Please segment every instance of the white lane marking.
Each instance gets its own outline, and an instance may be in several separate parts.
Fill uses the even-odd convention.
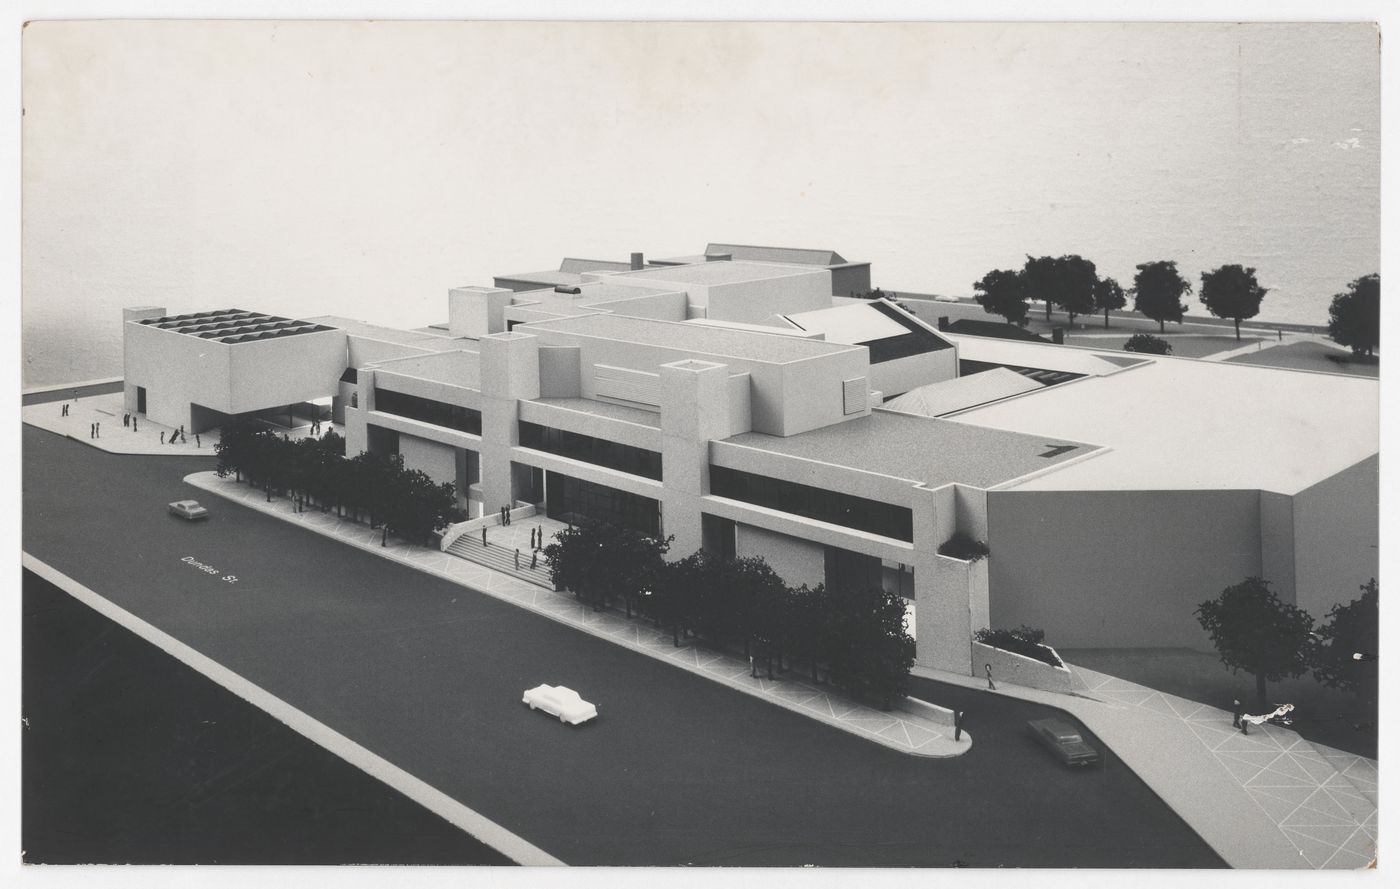
[[[24,552],[22,556],[23,565],[93,609],[161,649],[226,689],[259,708],[332,753],[393,788],[519,864],[529,866],[563,865],[563,862],[270,693],[84,586],[36,557]]]

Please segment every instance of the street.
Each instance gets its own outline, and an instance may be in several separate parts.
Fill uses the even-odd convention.
[[[1103,769],[1069,773],[1031,742],[1023,723],[1052,709],[916,679],[914,694],[966,710],[974,744],[967,756],[936,761],[903,755],[507,604],[204,494],[180,481],[187,473],[213,468],[208,458],[114,456],[27,426],[24,430],[24,550],[569,864],[910,866],[1221,867],[1221,859],[1111,753]],[[521,691],[542,682],[569,685],[600,706],[596,722],[572,729],[520,705]],[[167,501],[199,497],[214,513],[208,521],[188,525],[166,514]],[[141,707],[141,689],[132,689],[129,706]]]

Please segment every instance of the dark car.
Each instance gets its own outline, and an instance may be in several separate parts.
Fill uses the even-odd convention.
[[[1062,719],[1054,718],[1030,720],[1027,724],[1032,734],[1043,744],[1049,748],[1066,766],[1088,766],[1099,761],[1100,757],[1098,752],[1084,741],[1079,731]]]

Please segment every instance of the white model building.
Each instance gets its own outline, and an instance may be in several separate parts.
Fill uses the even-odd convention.
[[[1207,646],[1193,609],[1249,575],[1265,576],[1282,596],[1320,617],[1378,571],[1378,385],[1373,379],[944,334],[892,303],[840,295],[869,289],[869,267],[831,253],[711,244],[704,255],[652,263],[567,260],[559,272],[497,277],[498,286],[451,289],[446,328],[405,331],[329,316],[300,321],[233,310],[170,316],[161,307],[125,310],[125,406],[157,422],[198,432],[238,415],[328,410],[346,429],[349,452],[393,450],[437,480],[453,482],[472,515],[529,503],[551,517],[590,516],[673,538],[673,558],[704,548],[728,554],[763,556],[791,585],[881,583],[915,602],[918,663],[968,673],[973,630],[983,626],[1036,625],[1062,647]],[[988,543],[991,557],[971,563],[937,553],[956,531]]]

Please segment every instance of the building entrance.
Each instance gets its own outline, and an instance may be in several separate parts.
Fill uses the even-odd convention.
[[[660,504],[655,500],[554,472],[544,472],[546,511],[550,518],[570,523],[589,519],[635,530],[652,537],[659,537],[661,533]]]

